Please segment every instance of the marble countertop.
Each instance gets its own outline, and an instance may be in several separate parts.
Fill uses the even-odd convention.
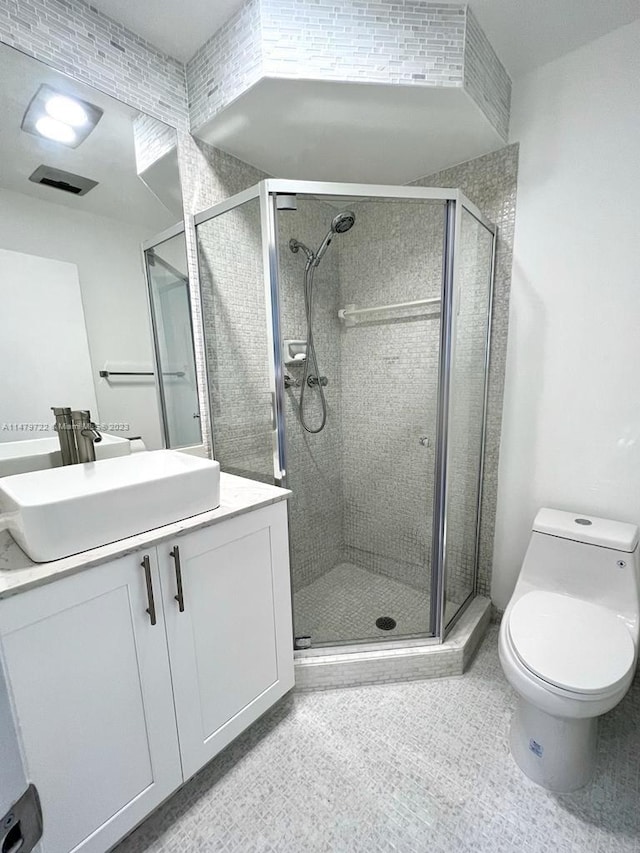
[[[221,504],[217,509],[71,556],[48,563],[34,563],[13,540],[8,531],[0,531],[0,599],[16,594],[88,568],[167,540],[178,534],[210,526],[251,511],[287,499],[291,491],[229,474],[221,473],[220,478],[220,490]]]

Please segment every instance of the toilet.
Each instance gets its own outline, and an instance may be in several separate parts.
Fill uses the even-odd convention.
[[[640,606],[638,529],[635,525],[546,508],[539,510],[516,586],[500,624],[499,655],[505,676],[520,698],[511,723],[510,745],[513,758],[528,777],[553,792],[571,792],[588,783],[594,774],[596,756],[597,718],[615,707],[625,695],[634,677],[638,652]]]

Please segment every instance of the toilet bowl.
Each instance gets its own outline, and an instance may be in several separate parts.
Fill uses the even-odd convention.
[[[509,730],[511,751],[518,766],[535,782],[555,792],[571,792],[591,781],[595,767],[598,717],[615,707],[629,689],[637,663],[640,617],[640,569],[637,526],[548,508],[539,510],[516,587],[502,619],[499,637],[499,656],[506,677],[520,698]]]

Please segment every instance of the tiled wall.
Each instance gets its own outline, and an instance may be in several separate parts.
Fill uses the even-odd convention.
[[[413,183],[420,186],[459,187],[498,228],[491,335],[491,351],[483,491],[478,593],[490,597],[490,587],[497,492],[498,463],[502,415],[502,406],[508,326],[509,295],[511,283],[518,163],[518,148],[516,144],[419,180]]]
[[[343,324],[341,340],[343,438],[341,462],[345,500],[344,544],[348,561],[424,589],[430,587],[431,540],[437,403],[440,314],[437,306],[424,312],[397,311],[360,319],[352,325]],[[357,224],[343,236],[335,249],[339,258],[341,307],[352,304],[362,307],[399,303],[441,295],[444,206],[441,202],[364,202],[353,204]]]
[[[208,395],[201,402],[201,410],[208,414],[209,394],[214,393],[211,404],[221,414],[224,408],[226,420],[217,424],[218,432],[213,438],[216,456],[220,453],[228,460],[228,467],[240,472],[238,449],[241,430],[252,435],[256,441],[244,466],[244,471],[252,470],[255,475],[266,476],[267,441],[265,437],[264,396],[268,352],[258,347],[266,337],[266,320],[264,312],[261,251],[259,241],[260,227],[255,202],[238,214],[202,226],[198,234],[201,244],[200,267],[196,260],[198,252],[195,230],[187,228],[187,249],[190,265],[201,277],[197,305],[191,305],[194,317],[196,364],[204,374]],[[262,180],[266,175],[234,157],[184,134],[180,141],[180,169],[185,208],[188,214],[198,213]],[[240,319],[247,321],[246,335],[241,341],[235,337]],[[228,273],[233,262],[237,265],[238,287],[234,287],[234,277]],[[249,363],[244,363],[244,349],[248,352]],[[266,414],[269,419],[271,411],[269,399]],[[203,431],[209,424],[208,416],[203,423]],[[234,417],[242,414],[246,416],[235,422]],[[261,393],[259,404],[254,392]],[[247,293],[251,294],[251,301],[247,303]],[[273,464],[268,469],[273,476]],[[255,342],[255,352],[250,354]]]
[[[175,148],[177,140],[175,129],[147,114],[140,114],[133,120],[133,134],[137,173],[140,175],[157,161]]]
[[[410,0],[400,3],[387,0],[344,0],[339,5],[333,0],[300,1],[296,0],[262,0],[261,11],[264,74],[268,76],[291,77],[310,77],[316,79],[454,86],[462,86],[465,15],[465,5],[441,5]]]
[[[465,5],[422,2],[418,0],[346,0],[338,5],[332,0],[248,0],[245,4],[197,53],[187,65],[191,126],[196,132],[219,111],[263,77],[311,79],[427,86],[464,87],[506,141],[507,136],[511,81],[476,20]]]
[[[187,65],[191,126],[197,129],[210,117],[232,101],[261,77],[262,63],[261,18],[260,0],[249,0],[207,41],[201,46]]]
[[[200,225],[197,230],[200,265],[200,276],[212,416],[214,453],[223,471],[273,483],[273,462],[271,390],[269,374],[269,348],[262,253],[260,207],[258,199],[252,199],[241,206]]]
[[[506,141],[508,136],[511,96],[511,81],[505,69],[479,24],[471,8],[467,6],[465,41],[464,86],[467,91],[481,108],[489,120]]]
[[[338,255],[335,240],[314,275],[314,336],[320,372],[329,379],[325,391],[328,416],[324,431],[314,435],[307,433],[300,424],[299,413],[300,387],[294,387],[286,392],[286,437],[288,486],[294,491],[289,503],[291,557],[294,592],[310,583],[340,562],[343,542],[343,473],[340,466],[340,450],[343,435],[342,400],[342,359],[340,344],[340,326],[337,316],[339,302]],[[283,338],[303,340],[307,337],[304,301],[304,278],[305,258],[303,252],[291,253],[288,243],[293,236],[315,251],[327,231],[336,210],[326,203],[307,198],[298,198],[298,211],[281,211],[278,216],[280,271],[281,324]],[[322,413],[317,389],[308,389],[305,398],[306,421],[312,429],[320,425]],[[286,367],[293,380],[303,380],[304,366],[299,364]]]

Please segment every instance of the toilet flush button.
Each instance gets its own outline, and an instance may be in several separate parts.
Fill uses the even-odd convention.
[[[588,526],[592,525],[592,521],[589,520],[584,518],[575,518],[575,523],[586,526]]]

